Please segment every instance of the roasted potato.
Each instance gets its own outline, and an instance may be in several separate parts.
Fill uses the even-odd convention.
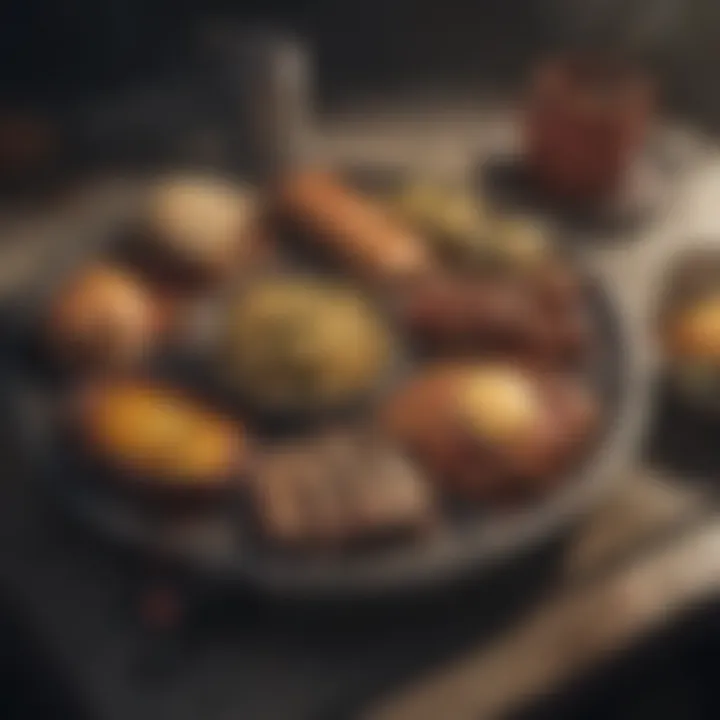
[[[597,424],[597,404],[591,392],[580,383],[560,376],[548,376],[506,364],[486,364],[439,366],[414,378],[391,399],[382,416],[382,423],[387,432],[421,464],[442,490],[455,497],[492,505],[537,497],[561,478],[587,444]]]
[[[114,266],[98,264],[82,271],[61,288],[51,304],[46,326],[46,335],[52,354],[64,363],[91,371],[107,371],[124,370],[136,366],[150,354],[170,321],[171,306],[132,275],[124,270]]]
[[[213,495],[228,488],[235,478],[241,475],[247,462],[248,448],[246,433],[242,425],[200,405],[174,389],[144,381],[122,380],[91,386],[80,398],[77,415],[79,434],[85,453],[128,486],[157,496],[196,495]]]

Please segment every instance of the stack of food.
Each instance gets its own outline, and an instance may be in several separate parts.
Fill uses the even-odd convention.
[[[244,497],[249,516],[236,518],[270,547],[309,551],[420,536],[449,524],[456,501],[485,511],[536,501],[564,481],[589,446],[600,425],[601,408],[585,370],[594,342],[582,280],[535,224],[499,215],[462,190],[426,183],[410,183],[393,196],[371,201],[333,173],[314,170],[297,171],[263,193],[208,177],[162,178],[148,195],[142,229],[132,237],[132,255],[115,254],[81,270],[61,289],[49,310],[46,335],[54,359],[70,366],[78,402],[71,416],[76,443],[117,488],[132,489],[136,497],[222,501],[231,492]],[[155,358],[172,354],[190,308],[209,294],[223,298],[213,310],[219,333],[197,350],[207,358],[200,377],[157,380]],[[335,273],[301,271],[289,260],[298,250],[330,261]],[[288,421],[292,437],[268,431],[267,417]],[[205,386],[213,389],[202,402],[191,395]],[[275,252],[273,273],[264,261]],[[278,238],[273,248],[259,239]]]

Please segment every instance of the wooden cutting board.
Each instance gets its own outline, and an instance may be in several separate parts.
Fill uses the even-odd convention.
[[[665,479],[644,474],[628,479],[625,489],[608,501],[586,525],[570,548],[566,569],[566,582],[544,603],[495,643],[479,648],[401,689],[397,694],[385,697],[360,714],[361,720],[495,720],[532,703],[534,698],[562,687],[578,675],[669,624],[696,601],[720,595],[720,519],[708,516],[703,497],[668,484]]]

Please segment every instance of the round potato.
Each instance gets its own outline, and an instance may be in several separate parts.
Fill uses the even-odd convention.
[[[152,187],[147,203],[145,222],[145,234],[149,239],[154,253],[184,272],[203,278],[215,278],[227,275],[251,258],[258,219],[257,200],[254,193],[248,189],[221,178],[188,175],[163,178]]]
[[[548,376],[507,364],[481,364],[437,367],[414,378],[391,399],[381,420],[388,433],[428,471],[430,477],[451,496],[484,503],[503,504],[538,497],[559,481],[587,444],[597,424],[598,405],[592,394],[580,382],[559,376]]]
[[[140,363],[151,351],[168,320],[168,307],[133,276],[120,268],[98,265],[87,269],[72,279],[59,293],[52,303],[47,324],[47,336],[54,354],[66,361],[93,370],[107,370],[126,369]]]

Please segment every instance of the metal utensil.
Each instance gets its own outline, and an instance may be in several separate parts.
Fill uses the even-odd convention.
[[[246,28],[224,23],[218,27],[211,27],[204,37],[204,47],[218,99],[227,120],[236,164],[241,167],[245,176],[258,181],[268,180],[288,166],[299,162],[306,152],[311,128],[312,67],[308,49],[298,39],[261,28]]]

